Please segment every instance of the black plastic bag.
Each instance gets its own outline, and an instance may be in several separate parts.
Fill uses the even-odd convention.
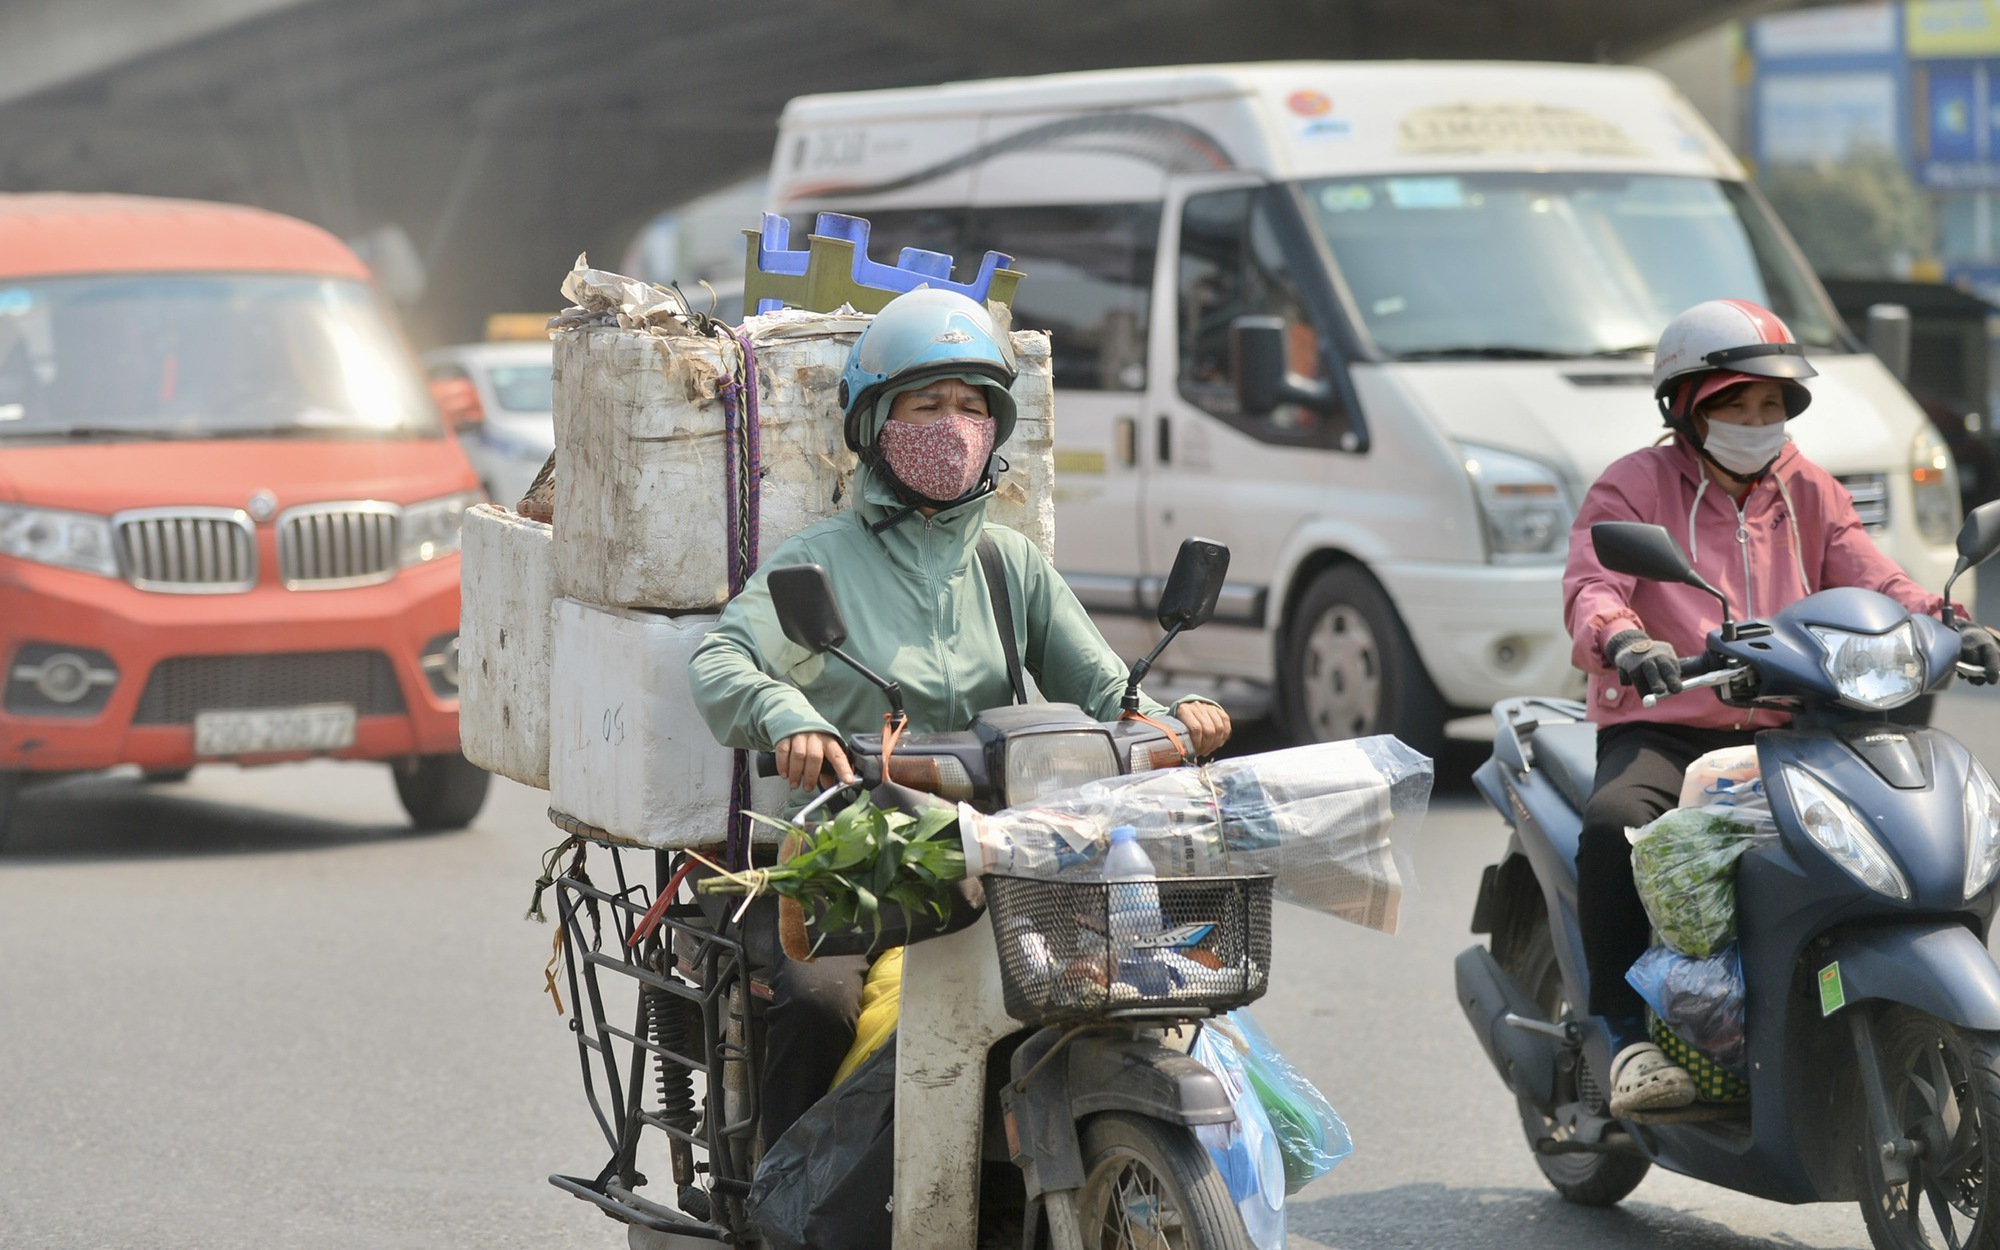
[[[894,1035],[844,1082],[801,1116],[765,1154],[749,1190],[753,1221],[772,1250],[879,1250],[892,1240],[891,1195],[893,1190],[896,1041]]]

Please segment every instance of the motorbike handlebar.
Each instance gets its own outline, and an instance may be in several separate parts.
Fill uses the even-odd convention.
[[[1959,661],[1955,666],[1957,674],[1963,678],[1981,678],[1985,676],[1985,669],[1980,665]]]
[[[1729,668],[1709,668],[1709,658],[1705,656],[1683,658],[1680,663],[1685,676],[1682,683],[1682,692],[1693,689],[1722,686],[1734,679],[1736,671]],[[1642,705],[1649,709],[1655,707],[1662,698],[1673,696],[1649,694],[1642,698]]]

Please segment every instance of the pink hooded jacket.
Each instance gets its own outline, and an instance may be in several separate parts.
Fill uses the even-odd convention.
[[[1914,612],[1937,615],[1944,600],[1923,590],[1877,547],[1860,523],[1846,489],[1789,443],[1770,473],[1756,483],[1739,506],[1707,472],[1686,440],[1677,436],[1671,442],[1635,452],[1613,463],[1588,491],[1572,527],[1564,581],[1565,618],[1573,640],[1573,663],[1588,675],[1590,719],[1600,724],[1639,720],[1720,729],[1763,728],[1787,723],[1787,712],[1728,708],[1710,692],[1696,690],[1644,709],[1640,692],[1622,685],[1603,654],[1606,643],[1621,631],[1641,630],[1685,656],[1699,654],[1721,619],[1720,603],[1692,586],[1644,581],[1609,571],[1599,563],[1590,540],[1590,526],[1603,520],[1659,523],[1684,547],[1700,575],[1726,595],[1738,620],[1767,616],[1809,594],[1833,587],[1860,587],[1884,593]]]

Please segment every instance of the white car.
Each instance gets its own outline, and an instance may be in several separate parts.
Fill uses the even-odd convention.
[[[510,506],[520,499],[553,450],[552,385],[553,359],[551,342],[533,340],[477,343],[440,348],[423,354],[423,364],[436,394],[440,383],[468,381],[477,402],[441,403],[491,500]]]

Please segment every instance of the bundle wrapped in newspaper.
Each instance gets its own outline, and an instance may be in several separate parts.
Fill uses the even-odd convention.
[[[1112,828],[1131,825],[1160,876],[1269,872],[1277,897],[1383,932],[1396,931],[1402,897],[1413,882],[1407,848],[1420,827],[1433,785],[1433,762],[1391,736],[1375,737],[1287,749],[1217,762],[1200,768],[1174,768],[1105,779],[987,816],[961,808],[961,829],[969,871],[1052,877],[1086,874],[1102,860]]]

